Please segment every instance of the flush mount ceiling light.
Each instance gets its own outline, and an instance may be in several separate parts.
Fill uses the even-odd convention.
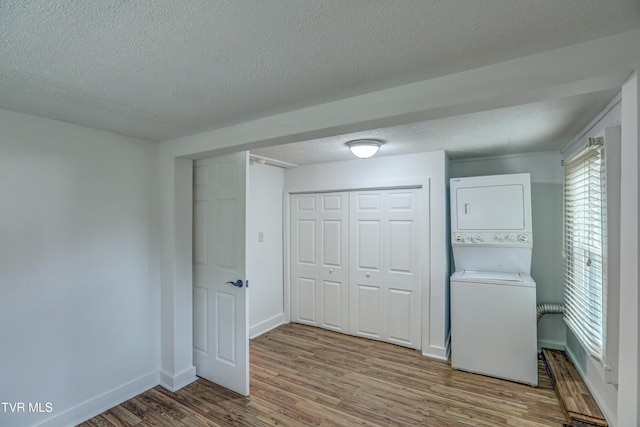
[[[371,157],[376,154],[383,142],[379,140],[369,139],[361,139],[357,140],[353,140],[346,143],[346,144],[354,155],[359,158],[366,159]]]

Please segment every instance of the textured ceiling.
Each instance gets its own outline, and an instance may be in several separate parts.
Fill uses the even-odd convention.
[[[193,134],[283,112],[419,80],[427,79],[640,28],[640,3],[636,0],[534,0],[524,1],[502,0],[382,0],[317,1],[313,0],[131,0],[88,0],[72,2],[60,0],[0,0],[0,107],[158,141]]]
[[[375,156],[396,155],[438,150],[446,150],[451,159],[542,151],[557,151],[573,140],[576,136],[618,93],[616,89],[498,109],[399,126],[354,133],[255,150],[251,153],[261,156],[299,165],[304,164],[355,159],[345,144],[349,140],[368,138],[377,139],[386,142]]]

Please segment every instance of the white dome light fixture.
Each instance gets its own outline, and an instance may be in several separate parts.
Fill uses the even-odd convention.
[[[346,143],[346,144],[354,155],[362,159],[366,159],[371,157],[376,154],[376,153],[383,143],[382,141],[373,139],[360,139],[358,140],[353,140]]]

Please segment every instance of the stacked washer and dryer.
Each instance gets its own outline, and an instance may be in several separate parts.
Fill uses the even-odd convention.
[[[451,322],[452,368],[538,386],[537,369],[536,285],[530,274],[533,242],[531,218],[531,194],[529,174],[511,174],[477,177],[450,179],[452,247],[455,271],[451,278]]]

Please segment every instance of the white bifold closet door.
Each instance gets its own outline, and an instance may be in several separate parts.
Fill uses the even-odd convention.
[[[297,194],[291,197],[291,309],[292,321],[348,333],[348,235],[349,205],[348,192],[339,193]]]
[[[419,235],[420,201],[417,188],[379,191],[356,191],[350,193],[350,296],[349,310],[351,334],[388,342],[416,349],[421,349],[421,260]]]
[[[396,344],[417,349],[421,349],[421,260],[419,234],[420,218],[427,215],[420,207],[420,189],[396,189],[291,195],[291,307],[293,321]]]

